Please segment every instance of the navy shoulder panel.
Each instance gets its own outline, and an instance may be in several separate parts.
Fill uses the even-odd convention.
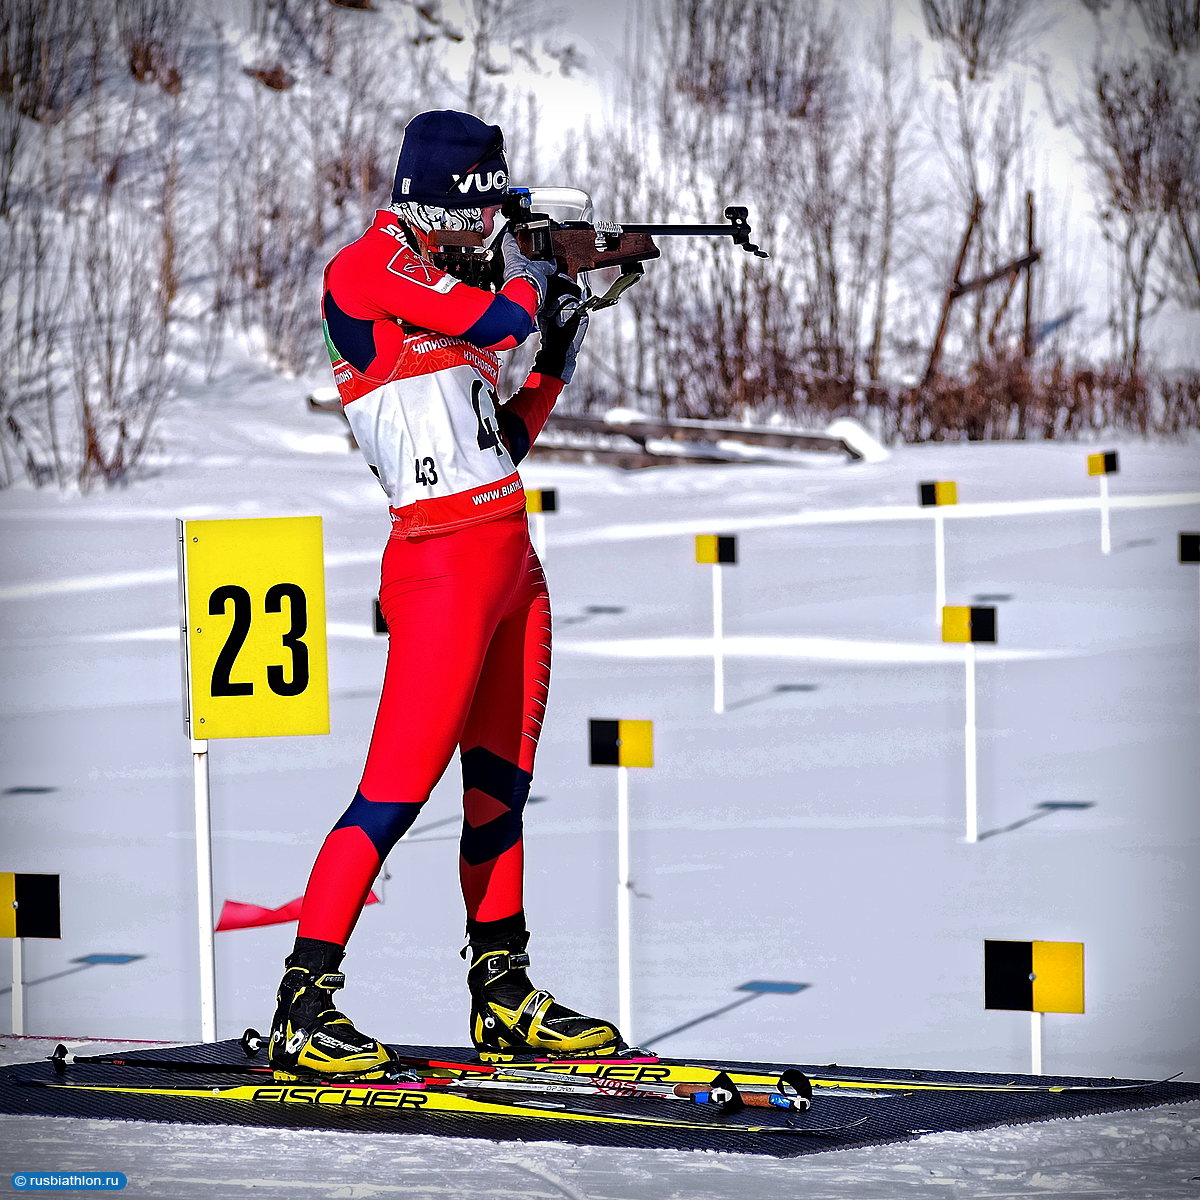
[[[326,290],[323,299],[323,313],[328,326],[330,340],[337,351],[352,367],[361,372],[365,371],[377,354],[373,330],[373,322],[367,319],[351,317],[341,310],[330,291]]]

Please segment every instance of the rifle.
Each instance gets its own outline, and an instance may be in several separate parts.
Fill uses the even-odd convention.
[[[666,236],[726,236],[747,252],[764,259],[771,256],[750,240],[751,228],[746,207],[730,206],[723,211],[728,224],[629,224],[591,220],[591,205],[585,193],[570,188],[511,189],[502,205],[502,212],[523,254],[532,259],[558,262],[559,269],[574,278],[581,272],[619,266],[621,275],[603,294],[590,297],[583,307],[593,311],[615,305],[622,294],[644,275],[643,262],[660,257],[661,252],[653,239]],[[479,253],[481,238],[473,234],[443,232],[435,235],[443,252],[462,256]],[[534,211],[533,204],[548,207],[577,207],[582,219],[555,220],[545,213]]]
[[[562,203],[567,189],[537,189],[536,195],[528,189],[511,188],[501,210],[523,253],[532,259],[555,260],[563,272],[575,278],[580,271],[619,266],[621,275],[603,295],[590,297],[584,307],[594,310],[609,307],[645,273],[641,263],[661,256],[654,237],[673,236],[727,236],[748,253],[764,258],[770,256],[750,240],[751,228],[746,207],[730,206],[723,211],[728,224],[630,224],[584,220],[557,221],[533,209],[534,201],[547,204]]]

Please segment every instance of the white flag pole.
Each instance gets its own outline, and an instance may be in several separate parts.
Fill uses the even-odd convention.
[[[617,889],[618,945],[619,1027],[623,1038],[630,1044],[634,1044],[631,1029],[631,1008],[630,883],[630,844],[628,781],[628,767],[617,766],[618,784],[618,870]]]
[[[965,738],[966,834],[965,839],[968,844],[978,842],[977,757],[976,676],[976,651],[974,643],[968,642],[965,646]]]
[[[1044,1012],[1031,1012],[1031,1073],[1036,1076],[1041,1076],[1043,1072],[1043,1052]]]
[[[20,936],[12,938],[12,980],[11,1003],[12,1031],[13,1035],[22,1035],[24,1031],[24,999],[23,956],[24,940]]]
[[[1101,474],[1100,479],[1101,547],[1102,553],[1106,555],[1111,554],[1110,508],[1109,501],[1109,483],[1107,474]]]
[[[720,563],[713,563],[712,570],[714,670],[714,712],[719,714],[724,712],[724,673],[723,650],[723,610],[722,569]]]
[[[944,515],[939,506],[934,513],[935,543],[935,620],[940,629],[944,607],[946,602],[945,556],[945,526]]]
[[[201,1036],[203,1042],[216,1042],[215,947],[213,911],[213,892],[208,744],[207,740],[192,739],[195,827],[197,922],[199,961]]]

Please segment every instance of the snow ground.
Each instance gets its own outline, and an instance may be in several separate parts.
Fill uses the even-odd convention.
[[[982,1009],[983,939],[1084,941],[1087,955],[1087,1015],[1047,1017],[1045,1064],[1055,1074],[1200,1077],[1197,781],[1200,777],[1200,579],[1176,561],[1177,532],[1200,529],[1200,446],[1101,443],[903,447],[879,465],[677,468],[637,472],[531,461],[526,483],[559,489],[561,511],[548,517],[546,565],[556,612],[556,666],[528,824],[528,902],[538,977],[574,1005],[615,1010],[615,776],[585,763],[588,717],[653,719],[656,767],[633,772],[634,1036],[669,1054],[1027,1072],[1029,1017]],[[193,921],[190,756],[180,720],[174,518],[320,513],[325,520],[333,730],[327,738],[212,742],[216,896],[276,907],[300,894],[317,843],[353,793],[376,699],[385,645],[370,624],[387,511],[376,484],[329,419],[303,411],[303,387],[244,371],[235,394],[215,390],[181,401],[163,438],[176,452],[155,476],[116,493],[78,498],[18,491],[0,495],[0,796],[4,869],[62,874],[64,938],[26,945],[27,1033],[187,1041],[199,1036]],[[940,1135],[912,1145],[749,1165],[700,1156],[389,1139],[238,1132],[239,1159],[264,1151],[257,1193],[306,1194],[705,1196],[776,1194],[783,1169],[805,1195],[1193,1195],[1198,1128],[1195,1106],[970,1135]],[[461,1043],[466,1033],[453,769],[391,862],[384,903],[367,910],[351,948],[345,1005],[361,1026],[397,1042]],[[135,1163],[144,1195],[241,1194],[253,1181],[222,1159],[225,1133],[87,1123],[87,1132],[35,1118],[5,1124],[6,1145],[37,1156],[12,1167]],[[932,520],[914,505],[919,480],[956,479],[962,504],[947,513],[948,601],[998,606],[1001,644],[979,649],[981,842],[963,843],[961,649],[938,644],[933,623]],[[218,1036],[265,1024],[292,926],[218,935]],[[725,573],[727,713],[711,712],[709,573],[691,560],[695,532],[739,533],[739,564]],[[1117,446],[1123,471],[1113,480],[1113,554],[1100,555],[1095,480],[1085,476],[1084,455]],[[748,980],[806,982],[798,995],[764,995],[720,1015]],[[72,964],[93,952],[143,955],[126,966]]]

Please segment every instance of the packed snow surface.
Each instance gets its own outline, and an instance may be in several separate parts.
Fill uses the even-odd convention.
[[[886,461],[791,467],[682,467],[638,472],[532,461],[522,471],[529,486],[558,488],[560,510],[544,517],[545,559],[555,610],[555,668],[526,833],[534,980],[585,1010],[616,1012],[616,772],[587,766],[588,718],[653,720],[655,767],[632,771],[633,1038],[669,1055],[1028,1072],[1030,1016],[983,1009],[984,939],[1084,942],[1087,1013],[1045,1017],[1045,1071],[1089,1076],[1200,1077],[1195,998],[1199,991],[1200,576],[1178,560],[1178,533],[1200,530],[1200,446],[1102,443],[895,446]],[[301,894],[316,846],[355,792],[387,649],[371,626],[380,552],[388,531],[385,498],[329,417],[304,411],[304,388],[250,372],[236,386],[181,400],[165,433],[174,456],[125,489],[80,498],[18,490],[0,495],[0,796],[4,870],[62,875],[63,939],[25,944],[27,1034],[182,1041],[199,1037],[191,753],[181,722],[175,519],[320,514],[324,522],[333,729],[327,737],[210,742],[215,896],[276,908]],[[1195,1196],[1200,1123],[1194,1105],[773,1162],[700,1155],[247,1130],[183,1129],[32,1118],[5,1121],[3,1169],[127,1168],[130,1195],[694,1197],[755,1196]],[[409,836],[391,854],[381,904],[366,909],[350,948],[344,1005],[360,1026],[390,1041],[461,1045],[467,1013],[457,875],[457,769],[452,766]],[[978,648],[979,842],[964,842],[964,649],[940,643],[934,612],[934,520],[916,501],[920,481],[956,480],[961,504],[945,512],[947,603],[996,606],[1000,641]],[[266,1024],[294,925],[217,935],[218,1035]],[[694,562],[695,533],[738,534],[738,564],[722,569],[726,712],[713,712],[712,568]],[[1112,553],[1101,554],[1098,481],[1086,474],[1086,454],[1116,448],[1122,469],[1111,481]],[[738,991],[756,979],[808,984],[793,995]],[[4,1061],[36,1057],[41,1045],[11,1040]],[[77,963],[88,954],[140,955],[125,965]]]

